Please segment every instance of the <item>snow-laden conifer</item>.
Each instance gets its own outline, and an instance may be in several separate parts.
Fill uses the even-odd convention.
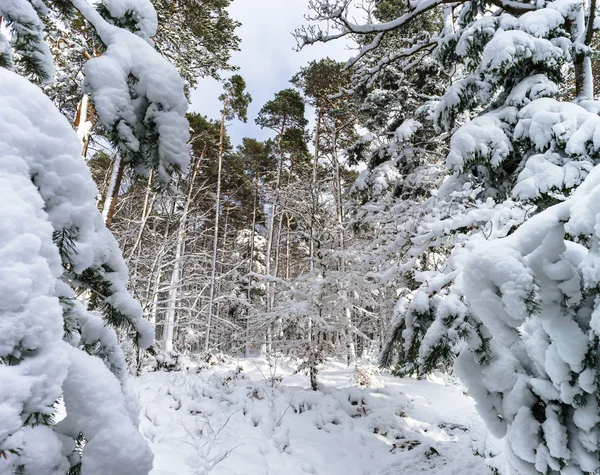
[[[0,340],[1,404],[0,463],[4,471],[21,470],[25,473],[63,473],[71,467],[79,467],[82,473],[147,473],[151,467],[152,454],[136,429],[138,418],[136,405],[129,393],[126,377],[127,367],[114,330],[105,324],[128,328],[135,332],[140,347],[146,347],[153,342],[153,329],[143,317],[141,308],[126,291],[127,272],[116,242],[105,226],[95,204],[95,187],[88,168],[79,154],[79,143],[71,127],[39,89],[11,71],[0,69],[3,87],[0,96],[1,107],[0,148],[4,199],[2,229],[2,310]],[[85,290],[101,303],[103,314],[89,313],[74,297]],[[63,401],[67,415],[61,422],[55,421],[56,405]]]
[[[595,213],[592,201],[596,173],[598,105],[593,99],[590,50],[597,23],[596,2],[465,2],[449,5],[442,1],[413,2],[381,24],[370,17],[365,25],[351,21],[349,5],[325,0],[314,3],[314,20],[327,20],[336,31],[322,31],[315,25],[297,33],[304,45],[351,35],[365,39],[365,46],[351,64],[366,64],[381,45],[416,18],[437,11],[444,14],[444,26],[410,38],[376,68],[366,69],[371,74],[391,63],[406,68],[413,67],[420,51],[429,50],[450,75],[450,85],[436,104],[432,118],[438,132],[451,136],[445,156],[446,177],[437,190],[417,207],[415,227],[407,234],[406,262],[413,261],[417,283],[398,305],[399,320],[394,332],[401,367],[423,374],[435,368],[435,363],[461,352],[458,368],[492,433],[506,437],[510,464],[517,473],[592,473],[598,469],[596,423],[597,413],[595,363],[594,297]],[[400,227],[413,210],[399,212]],[[574,88],[573,102],[566,100]]]
[[[103,124],[114,129],[122,150],[133,152],[126,157],[142,170],[157,169],[159,184],[168,185],[173,172],[186,168],[188,131],[183,83],[174,69],[152,49],[149,38],[156,23],[151,4],[135,3],[137,10],[111,1],[105,6],[113,16],[121,14],[137,28],[139,36],[107,22],[90,4],[76,0],[68,3],[50,2],[51,12],[39,2],[0,1],[0,13],[8,27],[8,38],[2,38],[2,67],[0,71],[0,148],[3,198],[1,292],[3,307],[0,322],[0,471],[25,473],[146,474],[152,468],[152,454],[138,431],[138,409],[127,383],[127,365],[115,331],[132,336],[138,348],[146,348],[153,343],[154,330],[127,289],[127,269],[116,241],[107,229],[96,205],[96,188],[84,159],[80,155],[81,146],[69,122],[55,108],[50,100],[18,72],[33,80],[50,80],[53,72],[50,51],[43,41],[42,14],[68,22],[75,7],[97,32],[106,49],[85,65],[86,85]],[[58,405],[65,407],[61,421],[56,419]]]

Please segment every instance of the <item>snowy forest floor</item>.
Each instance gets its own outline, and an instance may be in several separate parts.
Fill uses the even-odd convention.
[[[148,440],[155,455],[153,475],[250,475],[301,474],[340,475],[391,474],[484,475],[491,473],[483,457],[477,455],[490,451],[485,429],[474,409],[473,401],[455,383],[434,378],[426,381],[379,375],[374,377],[370,388],[357,387],[352,371],[342,364],[329,362],[321,372],[319,392],[310,391],[308,378],[303,374],[293,374],[294,364],[278,364],[275,373],[264,360],[241,359],[203,368],[194,368],[182,371],[146,373],[132,381],[142,408],[140,430]]]

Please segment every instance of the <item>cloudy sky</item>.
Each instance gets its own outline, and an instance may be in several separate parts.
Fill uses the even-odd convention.
[[[234,0],[230,10],[231,16],[243,24],[237,31],[241,39],[241,51],[234,53],[232,63],[239,66],[253,100],[248,112],[248,122],[244,124],[238,121],[230,122],[228,129],[234,144],[240,144],[243,137],[253,137],[262,140],[272,135],[271,131],[263,130],[254,124],[254,120],[263,104],[272,98],[277,91],[290,87],[289,80],[299,69],[311,60],[328,56],[344,62],[352,55],[343,42],[336,42],[311,46],[299,52],[293,51],[296,43],[291,33],[305,21],[303,16],[307,11],[307,0]],[[222,90],[221,85],[212,79],[207,79],[200,82],[199,86],[191,95],[192,104],[191,109],[215,119],[219,117],[220,105],[217,98]],[[307,116],[313,115],[311,110]]]

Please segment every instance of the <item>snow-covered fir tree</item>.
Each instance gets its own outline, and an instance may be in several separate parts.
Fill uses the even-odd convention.
[[[596,5],[577,2],[466,2],[446,6],[442,1],[413,2],[385,23],[369,17],[364,25],[352,22],[349,3],[313,2],[314,20],[328,20],[335,31],[324,31],[312,26],[297,33],[304,45],[351,35],[370,38],[351,63],[368,65],[372,51],[414,19],[436,10],[445,17],[442,28],[413,37],[403,46],[396,47],[389,61],[403,68],[426,48],[449,74],[450,85],[436,105],[431,117],[437,130],[451,135],[446,161],[447,176],[419,216],[419,223],[411,234],[408,255],[426,270],[414,275],[419,284],[399,306],[401,318],[394,335],[403,366],[421,373],[433,370],[435,363],[461,352],[458,369],[493,434],[506,440],[509,463],[517,473],[594,473],[598,468],[594,415],[597,396],[593,320],[594,296],[589,266],[595,249],[589,219],[557,218],[560,210],[576,208],[575,216],[586,215],[581,199],[592,190],[581,184],[596,165],[594,135],[598,106],[594,101],[590,49],[595,31]],[[557,99],[561,88],[570,88],[569,79],[574,79],[575,100]],[[433,249],[431,262],[423,263],[425,248]],[[573,344],[579,351],[575,358],[565,349]]]
[[[52,57],[43,37],[43,16],[62,15],[66,22],[75,8],[92,26],[105,47],[102,55],[85,63],[86,87],[105,126],[113,128],[126,149],[142,154],[145,169],[155,168],[162,183],[169,184],[173,172],[187,167],[187,137],[186,104],[182,83],[173,67],[160,58],[147,41],[155,28],[152,5],[140,1],[132,9],[118,1],[103,3],[114,19],[134,19],[136,34],[110,24],[86,1],[52,2],[50,10],[40,2],[0,1],[0,15],[7,23],[8,38],[2,37],[3,53],[0,100],[0,152],[2,159],[3,224],[2,229],[2,315],[0,319],[0,398],[0,468],[3,473],[147,474],[152,467],[152,454],[138,430],[138,407],[127,382],[128,367],[116,333],[132,338],[139,350],[151,346],[155,335],[140,306],[127,291],[127,269],[115,239],[106,228],[96,205],[97,192],[89,169],[80,154],[82,146],[70,124],[31,80],[49,82],[53,77]],[[151,139],[138,140],[146,127],[152,128],[155,157],[146,153]],[[65,408],[60,420],[56,419],[58,405]],[[134,76],[137,87],[127,81]]]

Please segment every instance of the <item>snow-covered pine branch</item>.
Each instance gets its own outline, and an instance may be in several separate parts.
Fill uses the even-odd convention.
[[[600,168],[596,166],[570,198],[532,217],[510,236],[497,241],[473,246],[456,282],[472,308],[472,316],[482,327],[482,333],[489,341],[490,359],[482,364],[477,346],[469,339],[457,362],[457,371],[476,401],[479,412],[494,435],[505,438],[507,457],[511,465],[521,473],[545,473],[550,470],[559,473],[594,473],[600,466],[597,448],[598,426],[598,303],[597,290],[600,279],[597,271],[599,234],[596,206],[600,191]]]
[[[135,33],[109,23],[85,0],[71,0],[74,6],[93,27],[106,47],[101,55],[89,60],[84,67],[85,78],[83,90],[91,95],[101,123],[111,132],[111,138],[124,157],[139,174],[146,176],[153,168],[156,172],[155,182],[160,187],[169,186],[173,174],[186,171],[189,163],[189,151],[187,143],[189,139],[188,125],[185,116],[188,104],[183,89],[183,81],[174,67],[153,48],[151,38],[156,30],[156,15],[151,5],[141,1],[143,8],[133,9],[118,2],[110,2],[104,6],[111,15],[129,13],[135,20],[133,27]]]

